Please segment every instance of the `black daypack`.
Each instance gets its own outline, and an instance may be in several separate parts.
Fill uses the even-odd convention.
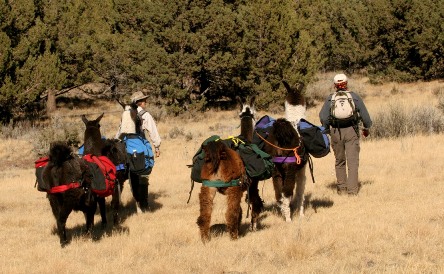
[[[298,130],[302,138],[303,143],[306,150],[310,155],[316,158],[321,158],[327,155],[330,151],[330,141],[328,136],[325,132],[325,128],[321,126],[317,126],[311,123],[304,119],[301,119],[298,124]]]

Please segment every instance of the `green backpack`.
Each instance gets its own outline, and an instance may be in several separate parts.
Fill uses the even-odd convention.
[[[272,160],[272,156],[261,150],[260,150],[256,144],[240,144],[238,152],[244,163],[248,176],[253,179],[258,180],[265,180],[271,178],[274,167],[274,164]]]
[[[219,140],[226,143],[229,147],[236,150],[239,154],[242,159],[246,169],[248,176],[253,179],[260,180],[264,180],[269,179],[272,175],[274,164],[270,155],[259,149],[257,145],[253,144],[246,144],[242,142],[236,143],[231,139],[226,139],[222,140],[218,135],[214,135],[204,140],[204,141],[199,149],[193,157],[193,161],[191,173],[191,179],[196,182],[202,182],[201,173],[202,167],[204,163],[205,153],[202,147],[209,142]]]
[[[208,143],[212,141],[215,141],[220,139],[221,138],[217,135],[213,135],[205,140],[202,144],[199,149],[193,157],[192,162],[191,178],[192,180],[193,181],[201,183],[202,182],[201,173],[202,167],[204,163],[205,153],[202,147]]]

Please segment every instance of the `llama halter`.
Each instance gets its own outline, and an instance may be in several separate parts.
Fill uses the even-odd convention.
[[[276,148],[287,151],[293,151],[295,158],[296,164],[301,164],[301,158],[297,151],[301,146],[301,145],[296,146],[298,147],[292,148],[282,148],[273,144],[265,139],[260,134],[256,132],[256,133],[260,138],[261,139],[268,144]],[[279,158],[287,158],[288,160],[292,159],[289,157],[273,157],[273,161],[275,162],[275,158],[279,163],[280,161],[278,160],[283,160]],[[285,161],[283,162],[287,162],[289,161]]]

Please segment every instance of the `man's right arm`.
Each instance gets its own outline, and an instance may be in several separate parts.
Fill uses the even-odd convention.
[[[320,121],[322,126],[326,129],[329,129],[330,123],[330,115],[331,95],[325,100],[324,105],[323,105],[319,114]]]

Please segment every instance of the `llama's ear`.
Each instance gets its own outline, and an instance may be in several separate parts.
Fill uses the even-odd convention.
[[[292,90],[289,84],[284,80],[282,82],[288,93],[289,91],[289,93],[292,92]]]
[[[116,101],[120,104],[123,109],[125,109],[125,104],[120,101],[120,100],[116,98]]]
[[[238,96],[236,96],[236,100],[242,111],[243,102],[242,99]]]
[[[290,85],[284,80],[282,80],[282,82],[286,89],[288,93],[301,93],[305,86],[304,83],[300,82],[297,82],[295,88],[290,87]]]
[[[83,123],[84,121],[85,125],[89,122],[88,121],[85,115],[83,115],[81,116]]]
[[[256,99],[256,95],[253,95],[250,99],[250,107],[252,107],[253,109],[254,105]]]
[[[300,82],[299,81],[296,85],[296,88],[295,88],[297,92],[301,93],[305,86],[304,83]]]
[[[98,124],[104,115],[104,113],[103,113],[95,120]]]

